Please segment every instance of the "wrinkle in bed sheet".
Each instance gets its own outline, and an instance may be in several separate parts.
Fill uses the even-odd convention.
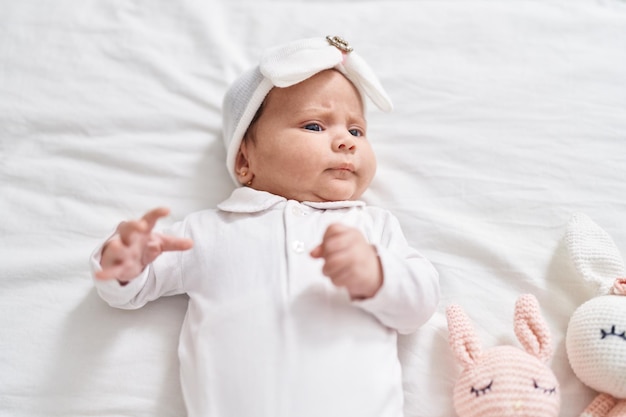
[[[451,391],[459,372],[448,346],[444,308],[457,302],[471,315],[484,346],[516,342],[511,325],[514,302],[522,292],[537,296],[552,333],[556,353],[551,365],[561,383],[562,416],[578,415],[595,395],[570,370],[564,345],[564,333],[571,312],[591,294],[576,276],[561,240],[567,221],[573,212],[584,212],[602,226],[626,255],[626,116],[626,2],[619,0],[481,1],[352,1],[328,2],[156,0],[152,2],[95,0],[42,2],[0,0],[0,416],[180,416],[185,414],[178,381],[177,338],[186,307],[185,297],[167,297],[134,312],[106,308],[91,286],[87,260],[92,249],[121,220],[133,217],[156,205],[173,209],[164,226],[199,208],[213,207],[229,195],[232,186],[225,169],[221,133],[221,99],[230,81],[256,61],[262,49],[287,39],[341,34],[371,63],[394,102],[394,113],[384,115],[370,105],[369,136],[378,156],[378,174],[365,200],[395,212],[409,241],[435,264],[442,279],[442,302],[438,312],[419,332],[400,339],[407,417],[441,417],[454,415]]]

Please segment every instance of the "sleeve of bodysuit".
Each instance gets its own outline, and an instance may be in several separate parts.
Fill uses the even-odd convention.
[[[382,210],[375,215],[377,236],[372,243],[376,247],[383,271],[383,285],[375,295],[369,299],[353,301],[360,307],[374,315],[385,325],[396,330],[403,335],[414,332],[433,315],[439,302],[440,292],[438,274],[431,262],[409,245],[400,227],[398,220],[389,212]]]

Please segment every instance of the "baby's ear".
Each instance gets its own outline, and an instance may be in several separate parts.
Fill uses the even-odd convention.
[[[515,305],[514,324],[514,330],[517,337],[526,352],[538,358],[543,362],[548,362],[552,355],[551,335],[547,324],[541,314],[539,304],[536,298],[530,294],[524,294],[519,297]]]
[[[249,168],[249,165],[247,151],[247,146],[245,142],[242,142],[236,156],[235,161],[235,169],[238,173],[241,169],[245,169]]]
[[[481,346],[473,326],[470,320],[460,306],[456,305],[449,305],[446,310],[446,316],[448,325],[449,337],[449,343],[454,354],[459,362],[466,368],[474,364],[481,353]]]
[[[247,143],[243,141],[237,154],[235,161],[235,173],[240,184],[245,184],[249,182],[255,176],[250,167],[248,156]]]
[[[594,284],[599,294],[603,295],[609,294],[616,278],[626,276],[624,262],[619,250],[610,236],[587,216],[581,213],[575,213],[568,223],[565,238],[565,244],[575,267],[584,280]]]

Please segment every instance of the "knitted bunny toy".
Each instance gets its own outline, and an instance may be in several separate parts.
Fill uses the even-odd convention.
[[[514,331],[524,350],[509,345],[497,346],[483,351],[471,322],[462,309],[456,305],[449,306],[446,311],[448,325],[450,346],[463,369],[454,389],[453,400],[456,413],[461,417],[556,417],[560,409],[560,396],[558,382],[554,374],[546,364],[552,355],[551,339],[548,326],[541,316],[538,302],[534,296],[526,294],[519,297],[515,305],[514,324]]]
[[[626,272],[623,260],[614,242],[608,234],[584,214],[576,214],[571,219],[566,230],[565,243],[576,269],[585,281],[594,286],[597,295],[578,307],[570,319],[566,335],[566,348],[569,361],[574,373],[582,382],[600,393],[585,409],[580,417],[626,417]]]

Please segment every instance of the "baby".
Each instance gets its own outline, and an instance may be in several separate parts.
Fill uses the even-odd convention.
[[[390,101],[370,68],[341,37],[306,39],[268,50],[259,65],[239,78],[227,92],[224,102],[224,131],[228,171],[239,187],[215,209],[190,214],[165,234],[153,232],[156,221],[169,213],[165,208],[152,209],[139,220],[120,223],[116,234],[94,253],[92,260],[97,291],[112,307],[135,309],[158,297],[183,293],[189,296],[188,310],[180,334],[179,352],[182,389],[189,417],[400,417],[404,414],[401,369],[397,354],[397,335],[414,332],[434,314],[439,298],[438,276],[430,262],[408,245],[396,218],[386,210],[367,206],[359,199],[375,176],[376,159],[367,135],[364,98],[369,97],[382,111],[392,110]]]

